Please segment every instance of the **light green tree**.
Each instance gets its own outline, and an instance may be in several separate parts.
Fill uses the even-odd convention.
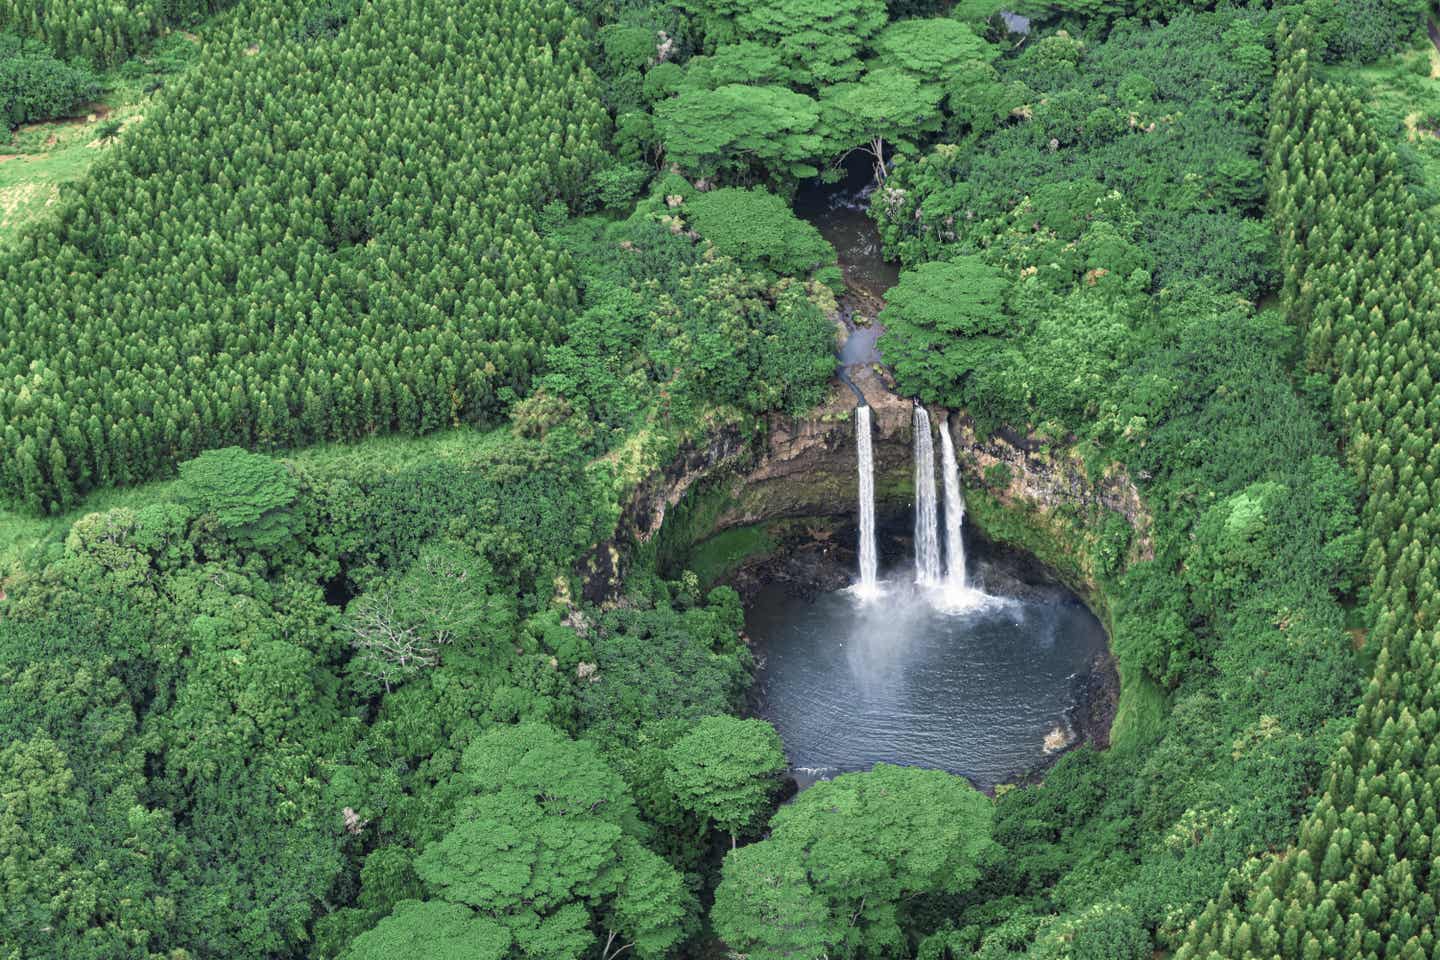
[[[299,485],[285,464],[263,455],[232,446],[205,452],[179,466],[179,480],[175,490],[176,498],[203,514],[213,515],[222,529],[244,544],[262,548],[279,545],[290,536],[288,508],[297,496]]]
[[[394,912],[354,940],[346,956],[347,960],[394,960],[405,957],[423,957],[427,960],[501,960],[508,955],[511,942],[509,931],[499,923],[476,914],[464,905],[437,901],[426,902],[408,900],[398,903]]]
[[[402,576],[378,586],[354,599],[347,607],[344,622],[355,654],[352,669],[389,689],[421,671],[437,665],[442,648],[453,643],[465,644],[472,654],[479,645],[494,646],[511,638],[516,622],[514,599],[494,589],[489,565],[469,549],[451,540],[428,544]]]
[[[913,18],[890,23],[876,38],[873,45],[880,64],[904,70],[927,84],[946,83],[964,63],[992,63],[998,54],[997,49],[980,37],[966,24],[950,18]]]
[[[998,55],[998,47],[987,42],[964,23],[952,18],[915,18],[892,22],[874,41],[875,58],[870,65],[870,70],[897,69],[914,78],[926,88],[928,101],[938,89],[949,115],[973,131],[984,132],[1025,98],[1024,86],[1003,84],[993,64]]]
[[[813,160],[824,152],[824,141],[819,132],[819,106],[812,98],[782,86],[726,84],[712,90],[701,87],[685,87],[678,95],[655,105],[655,125],[670,160],[695,177],[712,177],[723,171],[747,173],[753,163],[795,179],[818,174]]]
[[[729,854],[711,917],[729,947],[758,960],[821,955],[856,957],[901,955],[909,949],[902,923],[904,913],[920,897],[961,893],[979,879],[978,861],[991,847],[991,802],[961,778],[938,771],[878,764],[872,771],[845,775],[811,787],[773,817],[770,838]]]
[[[1014,325],[1005,312],[1005,299],[1010,284],[998,271],[974,256],[928,263],[902,274],[898,285],[889,292],[880,318],[886,329],[879,344],[885,358],[895,369],[899,386],[905,394],[922,395],[949,406],[965,406],[967,378],[1001,345],[1001,336]]]
[[[796,217],[786,200],[763,189],[723,188],[697,194],[686,202],[684,209],[694,229],[713,243],[719,252],[732,257],[748,268],[759,268],[781,276],[806,276],[818,267],[836,265],[835,250],[813,225]]]
[[[873,0],[726,0],[694,9],[716,47],[711,54],[692,59],[676,88],[680,95],[656,106],[656,130],[675,162],[701,177],[740,170],[752,162],[789,177],[814,176],[817,161],[862,149],[874,158],[878,179],[883,178],[888,153],[914,148],[922,136],[939,130],[945,117],[940,104],[949,96],[952,111],[965,117],[994,114],[1000,84],[991,64],[998,52],[962,22],[944,18],[907,19],[885,26],[885,5]]]
[[[884,26],[888,15],[883,0],[700,0],[690,0],[686,4],[702,21],[710,38],[723,43],[747,39],[778,50],[792,73],[792,82],[801,87],[820,88],[825,84],[855,79],[861,71],[859,56],[872,36]]]
[[[789,83],[791,70],[784,62],[780,52],[772,45],[748,40],[719,46],[713,54],[693,57],[685,66],[683,82],[688,86],[715,89],[723,85],[735,83],[758,85]]]
[[[1261,579],[1272,566],[1283,535],[1276,527],[1275,519],[1285,501],[1293,495],[1289,487],[1276,481],[1256,482],[1207,508],[1195,524],[1185,566],[1185,575],[1192,587],[1195,607],[1204,614],[1214,616],[1233,605],[1246,586]]]
[[[938,105],[945,92],[938,84],[926,84],[913,75],[893,67],[882,67],[868,72],[857,82],[836,84],[823,89],[820,100],[825,132],[841,159],[852,150],[859,150],[872,156],[877,181],[885,179],[888,150],[913,150],[924,133],[938,131],[942,118]]]
[[[764,841],[731,851],[726,857],[711,914],[717,934],[734,950],[758,960],[821,957],[833,943],[833,924],[828,905],[809,882],[804,864],[793,856],[791,849]]]
[[[787,763],[779,737],[772,726],[764,720],[717,716],[703,719],[688,733],[667,750],[668,764],[666,780],[685,807],[704,816],[731,835],[733,849],[739,832],[754,823],[768,806]]]

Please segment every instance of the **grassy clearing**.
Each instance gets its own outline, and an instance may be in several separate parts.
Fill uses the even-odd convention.
[[[1411,178],[1423,180],[1424,187],[1416,192],[1431,214],[1440,212],[1440,53],[1427,38],[1423,45],[1368,65],[1339,65],[1329,68],[1329,75],[1356,88],[1365,103],[1376,130],[1391,135]]]
[[[167,480],[134,487],[97,491],[74,509],[63,514],[42,517],[6,508],[0,508],[0,587],[23,566],[34,567],[25,560],[53,544],[61,544],[73,522],[90,513],[103,512],[122,507],[138,509],[151,503],[164,501],[174,481]]]
[[[143,120],[145,112],[169,79],[179,75],[191,62],[201,40],[195,33],[174,33],[161,40],[149,54],[135,59],[101,76],[102,96],[81,115],[28,125],[6,133],[0,127],[0,247],[8,246],[26,225],[39,221],[59,202],[61,185],[80,179],[92,164],[124,136],[124,131]],[[101,138],[113,124],[118,124],[118,136],[103,142]]]
[[[420,437],[379,436],[355,442],[326,442],[287,452],[277,452],[272,455],[305,469],[323,471],[345,468],[355,469],[363,465],[379,463],[398,468],[423,461],[442,460],[476,461],[498,446],[506,443],[510,435],[508,426],[493,427],[461,427],[448,429]]]
[[[17,235],[20,227],[38,220],[58,202],[61,184],[77,180],[110,145],[97,139],[99,129],[112,120],[128,125],[141,119],[140,104],[101,105],[86,117],[28,125],[14,132],[0,155],[0,242],[7,242]]]

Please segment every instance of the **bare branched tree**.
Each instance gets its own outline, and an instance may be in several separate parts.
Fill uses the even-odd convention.
[[[484,592],[473,582],[470,569],[452,553],[436,551],[422,555],[418,564],[419,581],[412,584],[416,590],[412,598],[422,604],[425,630],[436,647],[450,643],[483,621],[486,609]]]
[[[470,639],[484,624],[487,611],[485,587],[477,579],[472,558],[457,550],[438,547],[424,551],[402,579],[378,588],[354,600],[347,611],[347,623],[359,668],[390,691],[394,685],[438,663],[441,648],[458,640]]]
[[[352,640],[363,671],[383,684],[388,693],[392,685],[437,662],[439,644],[415,625],[408,623],[396,604],[396,592],[392,589],[384,589],[376,593],[366,594],[352,603],[348,617]]]

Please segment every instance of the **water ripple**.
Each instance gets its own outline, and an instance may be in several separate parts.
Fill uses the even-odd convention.
[[[766,664],[757,677],[758,712],[777,726],[795,768],[830,772],[865,768],[879,761],[942,768],[983,783],[995,783],[1035,765],[1046,756],[1045,740],[1058,726],[1066,730],[1078,674],[1083,674],[1107,642],[1101,626],[1078,601],[1063,595],[1023,600],[968,590],[962,594],[942,586],[917,588],[904,570],[881,582],[877,596],[861,600],[852,590],[823,595],[812,603],[787,598],[781,590],[765,590],[747,613],[747,628]]]

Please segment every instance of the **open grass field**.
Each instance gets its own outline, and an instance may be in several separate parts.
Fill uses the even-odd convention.
[[[9,245],[22,228],[46,216],[59,201],[62,185],[77,180],[136,124],[142,122],[147,108],[166,82],[178,76],[187,67],[202,39],[198,33],[176,32],[161,40],[151,52],[101,76],[103,91],[100,99],[75,116],[22,126],[12,131],[0,130],[0,250]]]
[[[128,126],[143,119],[142,103],[93,104],[91,113],[80,117],[28,125],[12,132],[0,155],[0,244],[7,243],[24,225],[44,216],[59,200],[61,185],[76,180],[116,142],[116,138],[100,139],[101,134],[115,121]]]

